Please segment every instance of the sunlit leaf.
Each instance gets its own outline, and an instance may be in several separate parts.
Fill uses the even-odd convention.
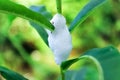
[[[17,4],[9,0],[0,0],[0,11],[4,13],[8,13],[24,18],[30,20],[39,24],[43,26],[41,27],[45,27],[52,31],[54,28],[52,24],[41,14],[35,12],[19,4]]]
[[[11,26],[12,22],[15,18],[15,16],[7,14],[5,14],[1,13],[0,16],[1,17],[0,20],[0,47],[3,43],[3,46],[6,38],[7,38],[9,30]]]

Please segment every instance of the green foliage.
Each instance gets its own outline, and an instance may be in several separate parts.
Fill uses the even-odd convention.
[[[23,18],[28,19],[41,25],[47,28],[52,31],[54,28],[52,24],[41,14],[39,14],[35,12],[30,10],[23,6],[19,4],[17,4],[11,1],[7,0],[8,1],[4,0],[0,0],[0,11],[4,12],[5,13],[9,13],[14,15],[19,16]]]
[[[10,24],[11,26],[12,22],[15,18],[15,16],[11,15],[7,14],[9,15],[6,15],[1,13],[0,15],[2,15],[0,25],[1,25],[0,28],[0,44],[3,45],[5,44],[3,44],[5,41],[6,36],[7,37],[9,29],[10,29]],[[7,18],[6,20],[4,19]],[[0,48],[0,50],[1,50],[1,49]]]
[[[99,6],[104,2],[107,0],[90,0],[88,4],[82,9],[82,12],[81,10],[71,24],[69,28],[70,32],[71,31],[85,20],[95,8]]]
[[[19,74],[8,69],[4,67],[0,66],[0,74],[7,80],[29,80],[25,78]]]
[[[62,63],[60,67],[61,69],[62,80],[119,80],[120,78],[119,73],[120,75],[120,55],[119,51],[115,48],[111,46],[103,48],[98,48],[92,49],[84,53],[79,57],[74,59],[68,60]],[[19,4],[17,4],[9,0],[0,0],[0,11],[4,13],[8,13],[14,15],[14,16],[8,15],[7,14],[8,24],[2,25],[1,31],[0,34],[0,47],[1,49],[1,44],[3,45],[5,44],[2,44],[5,38],[8,37],[8,31],[12,22],[15,18],[15,17],[16,16],[30,20],[30,24],[34,27],[39,34],[47,45],[48,45],[48,40],[47,42],[48,35],[45,29],[46,28],[52,31],[54,30],[54,26],[48,21],[52,18],[52,15],[48,12],[46,10],[45,6],[31,6],[31,8],[29,9]],[[94,10],[104,2],[107,0],[90,0],[83,8],[78,14],[71,24],[70,25],[69,30],[73,32],[74,28],[81,24],[90,14],[93,10]],[[13,46],[20,52],[20,54],[25,61],[34,69],[40,73],[41,70],[42,72],[42,68],[40,71],[40,66],[45,67],[37,64],[28,54],[24,49],[22,45],[21,46],[22,42],[23,41],[17,40],[22,38],[20,36],[18,39],[13,37],[9,37]],[[5,68],[0,66],[0,72],[3,77],[7,80],[27,80],[27,79],[17,73]],[[57,10],[58,13],[62,14],[62,8],[61,4],[62,0],[56,0]],[[78,69],[74,70],[68,70],[69,68],[77,62],[81,62],[79,63],[81,64]],[[0,58],[0,63],[2,63],[4,62],[2,58]],[[100,27],[101,30],[105,30],[104,32],[108,33],[107,32],[105,28],[103,29]],[[96,40],[98,43],[100,42],[96,39]],[[119,25],[118,23],[117,25]],[[4,35],[5,33],[5,37]],[[1,51],[0,53],[1,55]],[[85,32],[84,33],[85,35]]]
[[[48,45],[48,35],[46,31],[42,26],[43,25],[39,25],[33,22],[30,22],[32,26],[36,29],[39,34],[47,45]],[[37,12],[41,14],[49,20],[52,18],[52,15],[47,11],[45,6],[41,5],[42,6],[31,6],[30,9],[32,9],[32,10]]]
[[[81,78],[81,80],[118,80],[120,79],[119,73],[120,75],[120,55],[119,51],[115,48],[111,46],[103,48],[97,48],[89,50],[82,55],[78,58],[66,61],[62,63],[61,68],[63,73],[67,73],[64,75],[68,75],[67,76],[65,80],[72,80],[73,78],[77,80],[79,80],[75,78]],[[84,60],[83,64],[78,71],[67,71],[67,70],[70,66],[78,61],[81,61]],[[67,79],[67,78],[70,74],[71,78],[72,79]],[[92,75],[89,74],[93,73],[92,74]],[[77,75],[80,74],[79,76]],[[95,68],[96,70],[94,70]],[[93,72],[95,71],[95,73]],[[118,74],[115,74],[116,73]],[[96,78],[97,76],[97,79]]]

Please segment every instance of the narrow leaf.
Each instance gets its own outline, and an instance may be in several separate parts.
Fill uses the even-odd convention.
[[[39,24],[43,26],[41,27],[45,27],[52,31],[54,28],[54,26],[41,14],[35,12],[31,10],[30,10],[27,8],[19,4],[17,4],[9,0],[0,0],[0,11],[5,13],[9,13],[23,18],[30,20]]]
[[[8,69],[4,67],[0,66],[0,74],[7,80],[29,80],[25,78],[21,75],[15,72]]]
[[[72,22],[70,25],[69,30],[69,31],[73,31],[73,29],[82,23],[90,14],[93,10],[107,0],[90,0],[90,2],[88,2],[88,4],[80,11],[76,17]]]
[[[62,70],[66,70],[73,64],[79,60],[79,58],[77,58],[75,59],[69,60],[62,63],[61,68]]]
[[[38,33],[46,44],[48,45],[48,35],[45,29],[41,26],[33,22],[30,22],[31,25],[36,29]]]
[[[39,25],[31,21],[30,22],[30,23],[37,31],[46,44],[48,45],[48,35],[46,31],[42,26],[43,25]],[[41,14],[47,18],[49,21],[52,17],[52,15],[47,11],[45,6],[43,5],[39,5],[41,6],[31,6],[30,9]]]

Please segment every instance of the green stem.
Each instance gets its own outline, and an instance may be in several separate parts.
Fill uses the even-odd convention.
[[[62,14],[62,8],[61,3],[62,5],[61,0],[56,0],[57,10],[58,13]]]
[[[65,73],[61,68],[61,74],[62,80],[65,80]]]

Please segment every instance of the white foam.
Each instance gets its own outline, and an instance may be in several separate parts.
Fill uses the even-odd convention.
[[[63,16],[60,14],[56,14],[51,20],[50,22],[54,25],[55,28],[53,32],[48,32],[49,37],[48,38],[49,46],[53,52],[55,57],[55,60],[58,65],[60,65],[62,61],[64,61],[68,58],[70,53],[72,49],[72,41],[70,33],[66,25],[66,21],[64,17],[65,16]]]

